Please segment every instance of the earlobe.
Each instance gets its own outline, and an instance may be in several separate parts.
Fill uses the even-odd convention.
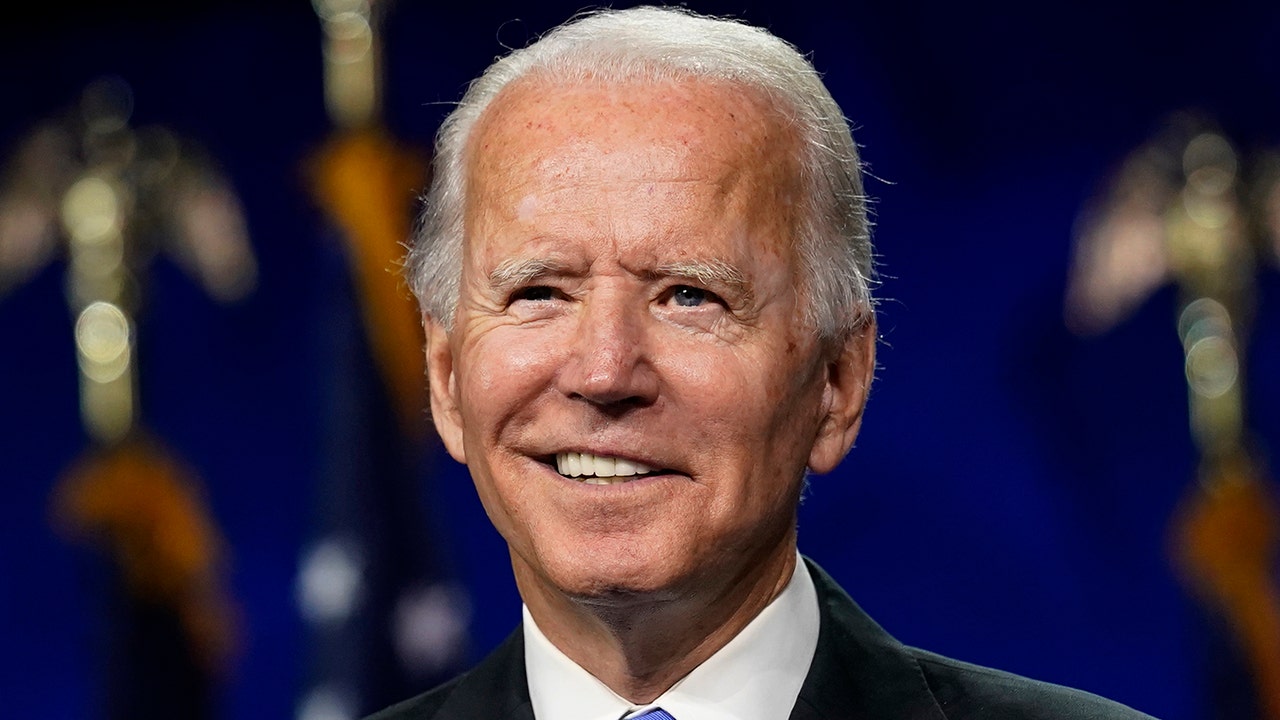
[[[453,354],[447,330],[439,322],[428,316],[423,318],[426,337],[426,366],[432,419],[443,444],[451,456],[460,463],[466,464],[465,448],[462,439],[463,425],[459,407]]]
[[[874,373],[877,330],[873,317],[850,334],[829,362],[823,400],[826,411],[810,454],[808,466],[813,472],[821,474],[834,470],[850,450],[859,431],[863,412]]]

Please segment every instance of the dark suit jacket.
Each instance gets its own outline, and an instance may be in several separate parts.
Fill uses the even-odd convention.
[[[820,632],[815,657],[791,715],[791,720],[1068,720],[1130,720],[1149,717],[1123,706],[1089,694],[950,659],[902,645],[869,618],[830,577],[807,559],[820,602]],[[473,670],[436,689],[371,716],[368,720],[534,720],[525,674],[522,633],[519,629]]]

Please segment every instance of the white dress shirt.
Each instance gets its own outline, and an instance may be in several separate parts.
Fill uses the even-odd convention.
[[[538,628],[526,605],[523,610],[524,651],[531,702],[536,720],[616,720],[660,706],[678,720],[787,720],[792,710],[815,653],[819,631],[819,609],[815,588],[804,562],[797,556],[795,572],[783,591],[733,639],[649,705],[635,705],[620,696],[557,649]]]

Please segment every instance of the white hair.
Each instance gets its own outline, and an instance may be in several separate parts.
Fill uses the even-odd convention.
[[[623,10],[603,10],[580,16],[553,30],[534,43],[498,59],[471,85],[438,132],[432,180],[406,262],[406,276],[425,313],[451,329],[459,296],[463,256],[467,146],[478,119],[499,93],[512,82],[534,74],[559,83],[703,80],[728,82],[753,89],[797,128],[800,148],[799,170],[803,196],[796,233],[807,299],[805,319],[826,339],[843,339],[872,315],[872,255],[869,224],[857,150],[845,118],[812,64],[788,43],[762,29],[731,20],[701,16],[681,9],[642,7]]]

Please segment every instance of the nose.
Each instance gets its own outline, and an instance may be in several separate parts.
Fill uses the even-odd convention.
[[[634,304],[625,297],[611,297],[602,295],[591,298],[581,306],[576,331],[570,340],[569,357],[558,377],[559,391],[572,399],[584,401],[610,412],[619,412],[652,404],[658,395],[658,379],[650,359],[643,301]]]

